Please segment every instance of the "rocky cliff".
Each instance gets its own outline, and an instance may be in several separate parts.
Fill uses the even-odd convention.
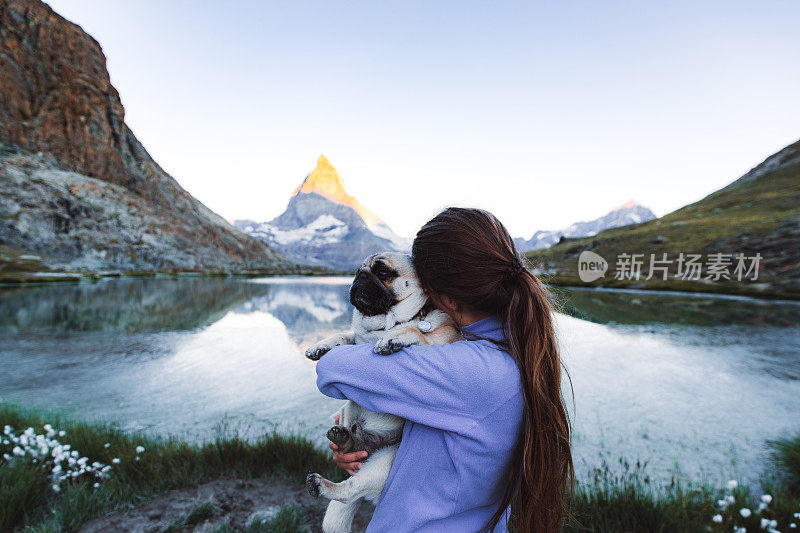
[[[253,238],[244,235],[189,194],[153,160],[124,121],[124,109],[116,89],[111,85],[104,55],[99,44],[79,27],[58,15],[44,3],[34,0],[1,0],[0,5],[0,263],[11,264],[13,259],[32,254],[40,255],[44,265],[55,268],[174,270],[240,272],[255,270],[280,270],[293,267],[286,259]]]
[[[321,154],[316,168],[308,175],[294,192],[285,211],[270,222],[259,223],[251,220],[237,220],[235,225],[250,235],[264,241],[291,259],[301,264],[350,270],[358,266],[367,255],[386,250],[404,250],[410,248],[410,241],[398,237],[385,222],[346,192],[341,177],[325,156]]]

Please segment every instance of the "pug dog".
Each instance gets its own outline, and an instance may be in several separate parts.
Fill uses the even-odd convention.
[[[444,344],[461,339],[460,329],[447,314],[433,307],[424,293],[409,254],[397,252],[384,252],[367,257],[357,272],[350,290],[350,301],[354,308],[351,332],[337,334],[313,345],[306,350],[305,357],[316,361],[335,346],[346,344],[375,343],[374,352],[383,355],[391,355],[406,346]],[[388,478],[402,435],[404,419],[393,415],[376,413],[367,410],[349,400],[334,416],[339,422],[327,431],[327,436],[343,454],[363,450],[370,453],[356,474],[339,483],[334,483],[315,473],[307,476],[307,489],[314,498],[321,496],[331,500],[324,517],[322,526],[324,533],[345,533],[351,531],[353,519],[362,498],[377,502]]]

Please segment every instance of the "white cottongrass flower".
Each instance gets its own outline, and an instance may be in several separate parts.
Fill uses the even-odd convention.
[[[794,523],[790,523],[789,526],[791,528],[795,528],[798,526]]]
[[[718,514],[712,517],[712,521],[716,523],[722,523],[723,519],[722,515]]]
[[[105,443],[104,446],[104,448],[108,449],[111,445],[110,443]]]
[[[800,513],[794,513],[793,517],[794,516],[796,518],[800,519]]]
[[[736,489],[738,486],[738,482],[735,480],[730,480],[727,484],[727,488],[731,490]]]
[[[139,454],[143,453],[145,450],[145,449],[142,445],[136,447],[136,453]]]
[[[767,504],[763,502],[762,501],[759,505],[758,510],[760,512],[764,511],[767,507]]]
[[[761,501],[767,504],[771,503],[773,499],[773,497],[772,496],[768,494],[765,494],[761,496]]]
[[[719,507],[725,509],[729,504],[729,502],[725,499],[721,499],[717,501],[718,508]]]
[[[138,456],[136,456],[135,459],[136,461],[140,461],[141,458]]]
[[[746,518],[750,517],[752,513],[750,509],[748,508],[741,508],[739,512],[742,517]]]
[[[120,463],[120,459],[118,458],[113,458],[112,461],[113,464],[118,464]]]
[[[57,435],[62,436],[66,435],[65,431],[57,431],[49,424],[44,424],[45,434],[37,434],[32,427],[27,428],[17,437],[12,428],[6,424],[3,429],[3,433],[9,438],[2,441],[4,446],[13,446],[10,453],[3,453],[2,457],[5,461],[20,460],[28,460],[49,471],[49,476],[52,482],[51,487],[54,492],[60,492],[60,484],[67,479],[75,479],[83,475],[89,475],[93,476],[97,484],[108,476],[107,472],[110,467],[99,462],[93,462],[90,466],[88,457],[82,457],[77,450],[72,450],[70,445],[61,443],[53,437]]]

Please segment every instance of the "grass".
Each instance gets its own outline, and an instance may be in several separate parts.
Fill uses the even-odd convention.
[[[304,514],[300,508],[293,504],[288,504],[281,507],[276,515],[268,520],[254,520],[244,528],[243,533],[302,533],[308,531]],[[197,505],[191,509],[184,515],[172,520],[166,527],[162,529],[160,533],[174,533],[181,530],[202,524],[205,520],[210,520],[218,515],[218,510],[212,502],[206,502]],[[226,521],[213,526],[212,533],[234,533],[238,531]]]
[[[757,296],[800,299],[800,255],[798,243],[800,219],[800,166],[796,164],[768,172],[755,180],[733,183],[694,203],[654,220],[606,230],[591,237],[569,239],[548,249],[530,252],[525,255],[549,283],[564,286],[597,286],[727,293]],[[758,251],[763,257],[758,282],[736,280],[709,282],[683,280],[672,277],[662,281],[659,273],[650,280],[645,280],[649,267],[650,253],[659,258],[666,252],[668,259],[675,261],[681,252],[702,254],[704,262],[710,253],[746,253],[748,258]],[[577,268],[579,253],[590,250],[604,257],[609,264],[605,276],[589,284],[579,280]],[[614,280],[617,258],[620,253],[644,253],[643,277],[639,280]],[[670,266],[670,276],[677,274],[677,262]],[[792,146],[794,151],[800,151],[799,142]]]
[[[771,459],[776,468],[776,474],[786,491],[795,497],[800,497],[800,435],[793,438],[767,442],[771,452]]]
[[[80,478],[62,483],[60,493],[52,492],[45,470],[29,461],[0,459],[0,531],[50,532],[75,531],[88,519],[115,510],[140,504],[153,495],[173,489],[191,486],[225,476],[247,478],[278,474],[302,484],[307,471],[314,470],[330,478],[342,479],[326,453],[300,437],[267,434],[254,442],[245,442],[233,436],[221,436],[206,444],[192,445],[173,439],[161,439],[125,433],[113,426],[77,422],[55,413],[24,409],[0,402],[0,427],[7,424],[19,431],[31,426],[39,433],[47,421],[67,433],[59,442],[67,443],[91,460],[111,465],[114,458],[121,459],[98,488]],[[758,511],[759,499],[746,487],[724,488],[687,484],[675,478],[667,486],[654,483],[646,473],[646,465],[629,465],[622,460],[613,468],[605,462],[594,471],[593,479],[577,484],[571,510],[571,518],[563,530],[568,532],[675,531],[730,531],[735,527],[747,527],[747,531],[762,531],[761,519],[776,520],[780,531],[791,531],[790,523],[800,524],[794,513],[800,513],[800,496],[797,483],[800,478],[800,440],[798,436],[768,443],[773,460],[761,486],[773,497],[764,510]],[[285,505],[271,520],[251,523],[245,533],[275,532],[288,533],[306,531],[310,518],[294,505]],[[212,503],[201,503],[171,522],[164,531],[178,531],[201,523],[220,514]],[[221,523],[213,531],[225,533],[236,531],[229,524]],[[741,516],[743,507],[753,510],[749,517]],[[723,507],[718,502],[726,498],[732,500]],[[0,445],[3,453],[9,453],[11,447]],[[144,446],[145,451],[137,453],[136,446]],[[717,514],[719,522],[711,520]]]
[[[655,532],[730,531],[737,527],[743,527],[750,531],[769,531],[769,527],[762,527],[762,519],[777,521],[777,530],[785,532],[800,529],[800,497],[793,483],[800,478],[800,462],[783,460],[787,454],[796,460],[800,447],[800,435],[794,437],[768,443],[775,451],[770,469],[761,485],[765,494],[771,496],[771,501],[760,511],[761,497],[755,497],[748,487],[739,486],[724,488],[687,485],[674,477],[668,485],[662,486],[656,484],[646,475],[645,466],[638,463],[632,466],[621,460],[618,468],[613,469],[606,463],[595,469],[591,481],[577,485],[572,504],[571,517],[563,531],[568,532]],[[748,509],[752,513],[747,517],[742,515],[741,509]],[[724,506],[719,504],[728,498]]]
[[[39,507],[45,498],[47,483],[40,473],[40,469],[28,462],[14,462],[0,466],[0,531],[8,531],[24,520],[28,512]]]
[[[234,436],[221,436],[203,445],[192,445],[172,438],[163,439],[125,433],[111,425],[90,424],[72,420],[56,413],[23,409],[0,402],[0,426],[7,425],[20,430],[31,426],[39,433],[48,422],[67,433],[59,442],[70,445],[92,461],[110,464],[115,457],[121,461],[113,466],[110,478],[95,489],[90,482],[77,479],[64,483],[59,494],[50,490],[46,472],[34,465],[20,466],[18,461],[0,461],[0,531],[9,531],[24,525],[31,531],[75,531],[84,521],[112,510],[138,504],[155,494],[178,488],[187,487],[222,477],[256,478],[269,475],[282,475],[302,484],[308,471],[313,470],[333,479],[340,479],[341,475],[325,453],[302,437],[266,434],[254,442],[246,442]],[[145,446],[146,452],[137,455],[136,446]],[[5,454],[11,451],[9,446],[0,446]]]
[[[621,459],[622,473],[616,475],[606,462],[594,471],[593,478],[589,483],[578,483],[572,503],[571,516],[565,528],[567,532],[583,532],[587,531],[606,532],[635,531],[659,532],[678,531],[703,531],[712,523],[711,518],[716,512],[717,491],[709,487],[685,488],[676,479],[666,486],[656,486],[645,473],[645,467],[638,464],[632,469]]]
[[[205,502],[195,506],[186,514],[171,521],[167,526],[162,529],[161,533],[172,533],[186,527],[197,525],[208,519],[213,518],[216,514],[216,506],[211,502]]]
[[[291,503],[282,507],[273,519],[266,521],[254,521],[245,528],[245,533],[299,533],[309,531],[305,524],[306,520],[301,509]]]

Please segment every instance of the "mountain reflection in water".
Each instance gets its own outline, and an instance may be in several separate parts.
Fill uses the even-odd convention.
[[[214,278],[114,279],[92,284],[0,288],[0,396],[5,401],[65,410],[83,418],[116,421],[124,428],[204,440],[220,423],[248,437],[270,429],[301,432],[323,443],[329,415],[340,404],[316,391],[314,365],[301,355],[306,346],[332,333],[350,327],[349,278],[268,278],[256,280]],[[693,477],[756,479],[763,463],[763,441],[796,431],[800,421],[796,398],[800,397],[800,304],[690,295],[559,289],[557,327],[563,354],[575,388],[575,456],[583,476],[601,458],[649,461],[651,474],[667,476],[677,464]]]

